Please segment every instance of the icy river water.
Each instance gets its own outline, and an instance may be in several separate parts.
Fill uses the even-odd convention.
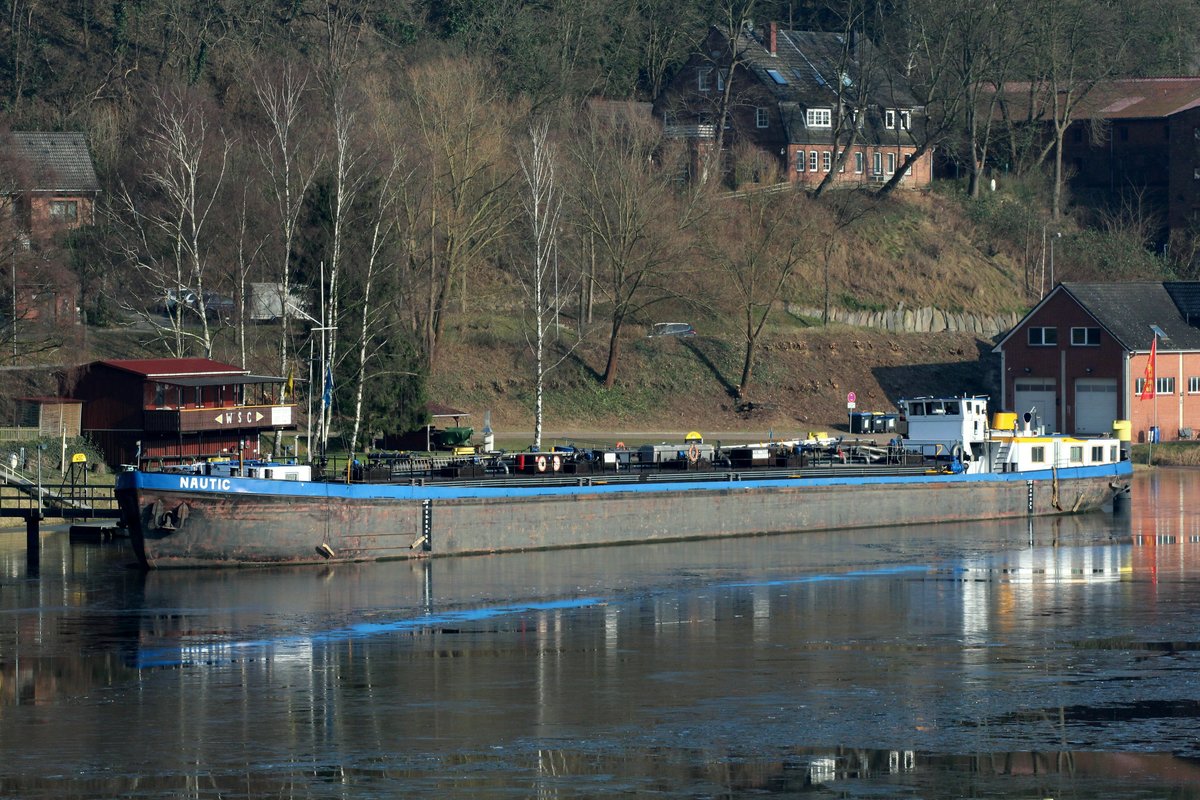
[[[1200,798],[1200,471],[1161,470],[1137,474],[1128,514],[786,535],[717,541],[333,567],[143,573],[132,568],[128,543],[73,544],[65,532],[45,534],[39,570],[27,566],[24,533],[0,533],[0,797],[358,798],[363,797],[578,798],[592,797],[731,798],[802,795],[817,798]]]

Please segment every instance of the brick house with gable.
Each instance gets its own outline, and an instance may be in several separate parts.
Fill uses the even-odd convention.
[[[1130,420],[1134,441],[1148,441],[1152,427],[1157,427],[1163,440],[1188,439],[1200,437],[1200,282],[1067,283],[1059,284],[995,345],[994,352],[1000,355],[1001,391],[999,407],[1031,415],[1049,431],[1082,434],[1110,433],[1113,420]],[[1155,398],[1139,399],[1154,333],[1158,331]]]
[[[890,179],[917,148],[913,133],[923,122],[923,111],[903,77],[883,68],[883,60],[869,40],[863,37],[848,41],[841,34],[781,29],[774,21],[760,30],[744,28],[732,43],[715,27],[655,103],[655,113],[664,120],[666,135],[689,140],[698,158],[715,144],[717,118],[731,64],[736,63],[725,146],[749,143],[763,162],[773,164],[787,181],[816,187],[835,167],[839,151],[848,148],[844,162],[834,178],[838,184],[880,184]],[[899,185],[913,188],[927,186],[932,178],[932,152],[927,152],[910,167]]]
[[[16,309],[4,308],[22,321],[78,322],[79,286],[62,253],[52,246],[63,233],[94,222],[94,207],[100,188],[83,133],[65,132],[12,132],[0,138],[3,162],[0,166],[0,193],[9,226],[2,234],[16,245],[17,260],[16,291],[6,286],[6,296],[15,297]]]

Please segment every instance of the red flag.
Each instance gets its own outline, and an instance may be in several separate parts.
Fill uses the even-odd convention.
[[[1140,400],[1147,400],[1155,398],[1156,394],[1156,355],[1157,333],[1153,340],[1151,349],[1143,378],[1143,387],[1140,396]]]

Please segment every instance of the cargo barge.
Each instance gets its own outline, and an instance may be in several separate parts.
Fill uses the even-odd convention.
[[[816,438],[722,448],[693,437],[681,444],[648,445],[634,450],[607,448],[489,455],[437,465],[407,459],[380,459],[324,479],[313,479],[308,464],[208,463],[183,472],[124,472],[118,477],[117,496],[139,561],[147,568],[252,565],[415,558],[862,527],[908,525],[1092,511],[1126,491],[1132,469],[1122,442],[1115,438],[1078,438],[1045,434],[1002,413],[989,425],[985,398],[918,398],[902,404],[908,432],[883,444]]]

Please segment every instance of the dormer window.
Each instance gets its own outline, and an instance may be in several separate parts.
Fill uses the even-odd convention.
[[[884,121],[886,129],[896,129],[898,120],[900,129],[907,130],[911,130],[911,112],[906,110],[887,109],[884,113]]]
[[[831,109],[825,108],[815,108],[806,110],[806,123],[808,127],[831,127]]]

